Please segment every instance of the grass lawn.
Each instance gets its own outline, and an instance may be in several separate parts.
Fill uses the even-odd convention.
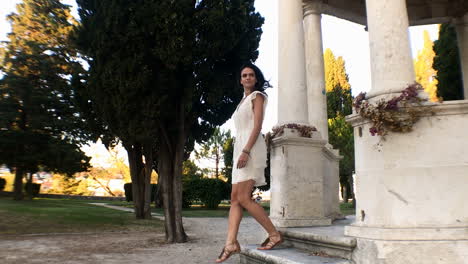
[[[10,198],[0,198],[0,234],[21,234],[42,233],[87,232],[120,231],[157,231],[164,232],[164,227],[163,222],[157,219],[145,220],[136,220],[134,215],[135,214],[88,204],[95,201],[68,200],[66,199],[39,199],[19,201],[15,201]]]
[[[355,210],[352,203],[340,203],[340,210],[341,214],[345,215],[353,215],[355,214]]]
[[[185,217],[228,217],[229,213],[230,205],[226,203],[221,203],[217,209],[208,209],[199,204],[192,205],[191,208],[184,208],[181,214]],[[108,202],[108,204],[130,208],[133,208],[133,202],[129,202],[123,201],[124,202],[117,201],[115,202]],[[154,208],[152,203],[152,212],[154,212],[163,215],[163,208]],[[267,213],[269,213],[269,202],[260,204],[263,206]],[[244,211],[243,216],[251,216],[245,209]]]
[[[227,217],[229,213],[229,209],[230,207],[228,203],[223,203],[219,205],[218,209],[207,209],[203,207],[203,206],[199,204],[193,205],[189,208],[183,209],[182,215],[185,217]],[[354,215],[355,211],[351,203],[340,203],[340,210],[343,215]],[[133,208],[133,203],[124,201],[120,202],[115,202],[108,202],[109,204],[131,208]],[[268,214],[270,209],[269,202],[262,202],[261,204],[267,212]],[[152,208],[152,211],[157,213],[163,215],[163,209],[159,208]],[[250,216],[248,212],[244,209],[244,216]]]

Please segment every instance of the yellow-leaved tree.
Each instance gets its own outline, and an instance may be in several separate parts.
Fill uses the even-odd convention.
[[[426,29],[423,33],[424,39],[424,44],[423,49],[419,51],[417,56],[414,62],[415,73],[416,77],[416,81],[422,85],[425,91],[429,94],[430,100],[434,102],[439,101],[437,94],[437,86],[438,82],[436,78],[437,72],[433,67],[433,63],[435,55],[435,51],[433,50],[434,42],[430,38],[429,33]]]

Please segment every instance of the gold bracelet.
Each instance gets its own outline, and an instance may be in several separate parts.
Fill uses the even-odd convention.
[[[250,155],[250,151],[248,151],[244,149],[243,148],[242,152],[248,155],[249,157]]]

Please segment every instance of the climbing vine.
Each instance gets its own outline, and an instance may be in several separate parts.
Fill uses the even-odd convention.
[[[370,103],[366,98],[366,93],[360,93],[355,99],[353,105],[357,113],[362,117],[371,121],[373,126],[369,129],[370,134],[373,136],[377,135],[383,137],[390,131],[395,132],[407,132],[412,131],[413,125],[420,119],[421,115],[425,110],[421,107],[423,102],[428,100],[418,97],[418,92],[424,88],[419,83],[415,82],[403,90],[399,96],[396,96],[388,100],[381,99],[375,104]]]

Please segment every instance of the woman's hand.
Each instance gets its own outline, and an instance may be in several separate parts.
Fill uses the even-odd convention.
[[[237,168],[239,169],[245,167],[247,163],[247,162],[250,157],[247,153],[244,152],[243,151],[239,157],[237,164]]]

